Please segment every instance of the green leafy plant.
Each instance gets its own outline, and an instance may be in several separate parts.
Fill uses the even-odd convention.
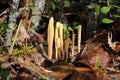
[[[110,8],[106,6],[104,6],[101,8],[101,12],[104,14],[107,14],[110,10]]]
[[[64,7],[68,7],[67,8],[71,6],[71,4],[68,0],[64,0]]]
[[[33,10],[35,6],[34,7],[33,0],[30,0],[30,9]]]
[[[72,52],[71,56],[74,56],[74,46],[75,38],[76,34],[74,34],[74,29],[78,29],[78,25],[77,27],[78,23],[77,22],[73,22],[73,29],[71,26],[65,27],[64,28],[64,37],[67,37],[68,41],[70,39],[68,39],[70,35],[70,30],[72,33]]]
[[[55,10],[57,9],[57,5],[52,2],[51,5],[52,9]]]
[[[114,20],[106,18],[103,18],[102,21],[104,23],[109,24],[114,22]]]
[[[98,18],[100,14],[100,5],[97,3],[89,3],[91,4],[87,6],[88,8],[96,10],[95,11],[95,12],[94,15],[95,13],[95,18]]]
[[[102,23],[109,24],[113,23],[116,19],[120,18],[120,14],[119,16],[120,12],[120,8],[117,4],[116,6],[114,2],[113,4],[114,1],[112,0],[104,1],[98,0],[98,2],[92,2],[88,5],[87,6],[89,9],[94,10],[94,15],[96,19],[100,18]],[[101,4],[104,2],[108,3],[105,5]],[[113,13],[110,12],[111,10],[112,12]],[[109,14],[109,18],[108,16]],[[115,11],[112,11],[113,10]]]
[[[105,14],[104,15],[108,14],[108,13],[110,10],[111,9],[107,6],[103,6],[101,9],[101,13]],[[114,22],[114,20],[107,18],[102,18],[102,23],[109,24]]]
[[[64,37],[69,37],[70,35],[69,31],[67,27],[62,28],[64,29]]]
[[[112,16],[116,18],[120,18],[120,14],[119,16],[120,12],[120,6],[114,5],[113,4],[113,8],[116,9],[117,13],[113,14]]]

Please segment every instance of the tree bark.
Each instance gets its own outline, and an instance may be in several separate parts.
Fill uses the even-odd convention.
[[[6,33],[6,39],[5,37],[6,41],[6,46],[10,46],[12,41],[11,42],[12,34],[14,29],[14,25],[16,21],[17,15],[18,17],[18,12],[17,12],[20,0],[13,0],[11,6],[9,17],[8,26]]]
[[[44,11],[46,0],[36,0],[34,5],[33,14],[38,14],[34,16],[32,16],[32,25],[33,23],[32,28],[36,29],[34,28],[37,28],[39,25],[39,23],[41,19],[41,16],[38,15],[42,14],[43,10]]]

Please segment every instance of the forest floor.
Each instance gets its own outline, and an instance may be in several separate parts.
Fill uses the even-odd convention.
[[[2,3],[3,11],[1,8],[0,19],[0,74],[0,80],[120,80],[120,42],[118,41],[113,42],[112,37],[112,31],[111,31],[107,29],[103,29],[103,28],[95,33],[91,30],[87,29],[88,28],[94,28],[94,26],[99,22],[95,22],[96,18],[93,19],[93,16],[98,12],[92,12],[96,10],[97,10],[96,7],[98,8],[102,6],[97,4],[98,3],[93,3],[88,6],[88,2],[87,2],[85,7],[83,6],[85,1],[83,0],[64,0],[70,2],[69,6],[71,2],[71,7],[67,7],[66,9],[68,9],[68,13],[64,13],[62,7],[63,5],[58,6],[54,6],[58,3],[54,4],[52,1],[51,4],[47,4],[47,12],[50,14],[35,14],[31,13],[36,9],[32,9],[33,6],[32,0],[25,0],[27,1],[22,0],[18,8],[20,9],[18,9],[14,8],[14,4],[19,5],[16,3],[10,4],[10,0],[5,0],[5,2],[1,0],[0,3]],[[40,30],[36,30],[31,27],[32,24],[33,26],[32,18],[33,16],[37,16],[41,17],[41,22],[40,24],[38,20]],[[65,26],[60,22],[57,22],[57,18],[58,21],[63,18],[63,13],[64,15],[67,23],[75,27],[77,29],[73,29],[73,27]],[[113,24],[116,30],[113,30],[113,32],[117,31],[120,32],[119,23],[120,25],[120,19]],[[90,7],[90,5],[91,5],[95,6],[95,8],[90,9],[85,9],[89,11],[89,12],[84,11],[84,8]],[[6,45],[8,40],[10,40],[11,44],[10,45]],[[80,5],[73,1],[78,1],[79,3],[84,2]],[[51,10],[53,10],[53,12],[48,9],[48,7],[50,7],[52,6]],[[91,32],[95,34],[90,37],[91,36],[89,36]],[[53,15],[52,19],[47,15]],[[78,22],[77,27],[73,23],[77,24],[76,23],[77,20]],[[103,10],[103,13],[111,13],[107,11],[104,12]],[[81,44],[81,40],[86,40]],[[78,29],[81,25],[83,28]],[[111,24],[113,23],[111,23],[106,26],[112,25]],[[4,9],[4,3],[6,7]],[[55,20],[54,22],[53,18],[54,16]],[[18,0],[12,0],[15,1],[20,1]],[[59,15],[59,19],[58,20],[58,14]],[[37,1],[38,0],[33,0],[33,1]],[[55,23],[56,22],[56,26],[54,25]],[[51,1],[53,0],[49,0],[47,1]],[[83,7],[83,11],[82,9],[81,7]],[[56,0],[53,2],[58,1]],[[12,28],[11,27],[10,25],[12,25]],[[16,28],[13,30],[11,29]],[[78,4],[78,6],[75,5]],[[11,8],[8,7],[11,6]],[[101,0],[99,1],[102,2]],[[106,11],[106,6],[105,9]],[[87,18],[89,17],[90,19]],[[74,35],[76,34],[77,36]],[[116,38],[118,37],[117,35]]]
[[[109,40],[109,38],[105,36],[109,35],[107,31],[103,31],[100,33],[93,36],[95,37],[89,38],[86,42],[86,44],[83,44],[81,47],[81,51],[82,52],[78,53],[77,46],[74,45],[74,51],[75,55],[71,56],[71,45],[69,45],[69,54],[67,57],[64,53],[64,55],[61,54],[61,57],[57,58],[48,59],[44,54],[42,50],[39,45],[37,47],[29,46],[24,46],[18,50],[14,49],[13,53],[12,55],[2,54],[0,56],[1,64],[1,68],[2,72],[1,73],[2,77],[0,78],[4,78],[6,74],[7,76],[7,80],[119,80],[120,78],[120,60],[119,53],[118,53],[120,50],[120,42],[115,42],[107,43]],[[43,45],[45,51],[48,55],[48,45],[46,45],[46,41]],[[53,56],[55,56],[55,48],[53,48]]]

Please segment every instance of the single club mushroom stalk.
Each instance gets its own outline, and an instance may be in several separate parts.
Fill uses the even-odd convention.
[[[53,44],[54,32],[54,20],[52,16],[49,21],[48,28],[48,39],[47,37],[48,41],[48,59],[52,59],[52,55],[53,51],[52,48],[53,50]]]
[[[60,22],[59,31],[60,43],[60,49],[62,52],[62,57],[64,60],[64,56],[63,47],[63,24],[61,23]]]
[[[71,56],[74,56],[75,55],[74,51],[74,47],[75,37],[74,31],[72,31],[72,52]]]
[[[58,59],[58,46],[57,42],[58,34],[58,30],[60,23],[58,22],[56,23],[55,36],[55,47],[56,53],[55,58]]]
[[[61,46],[61,39],[58,37],[56,40],[57,48],[58,54],[57,52],[58,56],[57,54],[57,59],[60,59],[62,57],[61,54],[61,48],[60,50]]]
[[[81,34],[82,26],[80,25],[78,25],[78,53],[80,53],[81,40]]]
[[[66,38],[64,41],[65,46],[64,47],[66,55],[65,60],[67,62],[69,54],[68,56],[68,52],[70,40],[69,38]]]
[[[67,28],[68,27],[64,27],[63,32],[64,30],[64,39],[63,37],[64,42],[63,40],[64,46],[63,44],[64,47],[64,49],[65,59],[64,59],[67,63],[69,54],[68,52],[70,41],[69,34],[68,36],[69,32]]]

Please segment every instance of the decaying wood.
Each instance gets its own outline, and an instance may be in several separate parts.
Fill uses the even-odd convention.
[[[48,70],[42,67],[38,66],[37,66],[28,59],[26,57],[25,60],[24,60],[20,58],[18,58],[18,60],[21,64],[22,62],[23,67],[32,72],[33,73],[40,73],[45,76],[51,79],[59,80],[64,78],[69,75],[73,73],[72,72],[76,71],[77,72],[93,72],[94,74],[94,70],[90,69],[92,68],[77,67],[70,65],[60,65],[62,66],[56,65],[57,66],[52,65],[54,66],[49,69],[51,70]],[[82,75],[82,73],[79,74]]]
[[[110,56],[114,54],[115,56],[117,51],[118,52],[119,51],[118,48],[120,49],[118,46],[117,48],[113,47],[110,46],[113,46],[111,41],[113,40],[109,40],[109,32],[105,31],[104,31],[102,32],[101,33],[94,36],[94,37],[87,40],[87,43],[85,47],[80,56],[81,56],[82,59],[86,61],[86,63],[88,63],[94,66],[95,66],[95,65],[99,60],[101,64],[101,68],[102,67],[108,66],[109,62],[113,59],[113,56]],[[115,49],[117,50],[115,52]],[[114,48],[115,48],[114,50],[113,48]]]

